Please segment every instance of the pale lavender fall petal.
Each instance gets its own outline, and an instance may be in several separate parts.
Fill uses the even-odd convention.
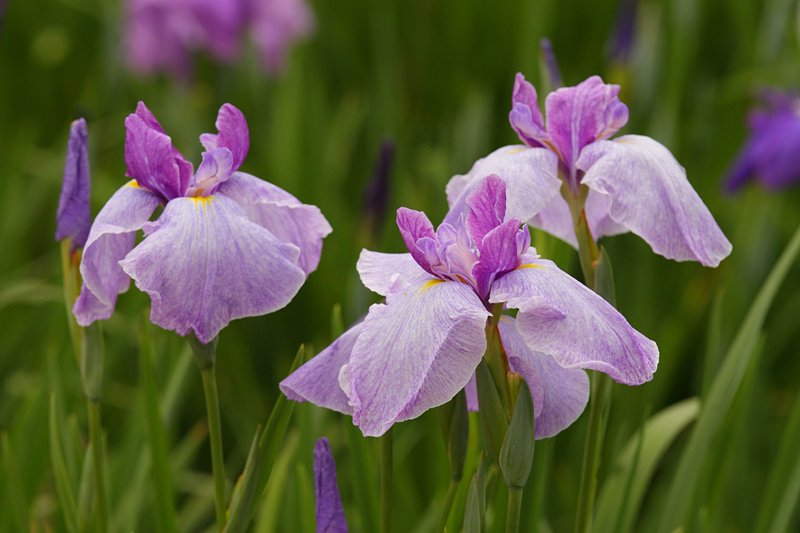
[[[332,454],[329,441],[323,437],[317,441],[314,452],[315,498],[316,503],[315,507],[316,533],[348,533],[347,524],[338,488],[335,463]]]
[[[281,72],[285,66],[289,48],[293,43],[306,37],[312,33],[315,27],[315,22],[313,13],[305,0],[249,0],[253,38],[260,53],[263,66],[268,74],[276,74]]]
[[[85,119],[81,118],[73,122],[71,126],[60,198],[56,216],[56,240],[59,241],[71,237],[71,252],[83,247],[86,242],[91,225],[90,198],[90,177],[87,144],[87,131]]]
[[[590,394],[589,378],[584,370],[563,368],[552,356],[532,350],[518,332],[514,319],[510,317],[503,317],[498,326],[505,351],[508,357],[511,369],[522,374],[531,391],[534,400],[535,422],[535,438],[540,439],[552,437],[572,424],[583,412],[588,402]]]
[[[415,285],[421,282],[437,279],[420,267],[410,253],[399,254],[395,253],[381,253],[362,249],[356,267],[363,285],[372,291],[384,296],[404,290],[411,285]]]
[[[320,260],[323,238],[332,232],[332,228],[318,207],[301,203],[298,199],[282,189],[257,177],[241,172],[236,172],[226,181],[220,185],[218,192],[233,199],[242,207],[252,221],[267,229],[281,241],[296,245],[300,250],[298,264],[307,275],[316,270]]]
[[[548,137],[541,112],[538,105],[537,93],[533,85],[525,80],[521,73],[517,73],[512,94],[512,109],[509,115],[509,121],[521,140],[530,147],[545,147]]]
[[[696,260],[706,266],[715,266],[731,252],[731,245],[700,198],[689,183],[684,169],[664,146],[650,138],[636,135],[627,135],[611,141],[600,141],[585,148],[576,165],[586,173],[582,182],[594,192],[610,198],[609,215],[611,219],[644,239],[656,253],[675,260]]]
[[[507,183],[507,197],[506,218],[517,218],[521,220],[528,220],[545,207],[552,198],[559,194],[562,182],[558,177],[558,156],[548,149],[540,148],[530,148],[523,145],[513,145],[500,148],[475,163],[467,175],[455,175],[448,184],[447,193],[450,210],[443,221],[455,226],[460,215],[468,213],[469,208],[466,204],[466,199],[475,189],[483,178],[491,174],[496,174]]]
[[[239,170],[249,150],[249,131],[246,120],[242,112],[233,105],[226,103],[219,110],[215,125],[219,134],[204,133],[200,136],[201,144],[210,152],[222,148],[227,148],[233,154],[233,171]]]
[[[556,194],[544,208],[526,222],[530,226],[540,229],[566,242],[577,249],[578,245],[571,213],[568,205],[562,194]]]
[[[365,436],[379,436],[386,432],[393,423],[417,417],[428,409],[444,404],[464,387],[477,366],[486,348],[484,327],[489,314],[471,287],[462,283],[433,280],[409,287],[407,291],[389,296],[386,304],[376,304],[371,307],[352,352],[349,366],[350,386],[350,403],[354,409],[354,423],[360,427]]]
[[[86,327],[96,320],[109,318],[113,312],[118,294],[126,291],[130,284],[130,279],[123,271],[119,263],[135,246],[135,234],[148,220],[161,201],[157,195],[140,188],[132,181],[118,190],[104,206],[98,214],[93,223],[83,253],[80,269],[84,284],[80,295],[73,308],[78,323],[82,326]]]
[[[206,198],[178,198],[169,202],[158,220],[144,226],[146,237],[119,265],[134,280],[138,288],[150,295],[152,302],[150,318],[153,323],[184,336],[192,330],[201,342],[208,343],[233,319],[270,313],[287,305],[305,281],[305,273],[296,265],[300,250],[293,244],[283,243],[261,226],[250,221],[242,208],[233,200],[221,194]]]
[[[325,349],[282,381],[279,386],[281,391],[291,400],[298,402],[308,401],[318,406],[346,414],[352,415],[353,410],[349,403],[348,397],[339,385],[339,372],[344,365],[349,363],[351,354],[356,341],[363,328],[363,321],[350,328]]]
[[[622,384],[637,385],[650,380],[657,367],[658,351],[656,344],[634,329],[616,309],[591,290],[561,270],[550,260],[533,260],[530,267],[517,269],[496,280],[491,289],[490,303],[505,302],[509,307],[518,309],[517,328],[531,348],[553,356],[558,364],[566,368],[582,368],[602,371]]]
[[[468,232],[474,243],[480,244],[485,235],[500,225],[505,220],[506,202],[506,185],[496,174],[490,174],[480,181],[479,186],[466,198],[465,202],[469,208],[465,223]]]

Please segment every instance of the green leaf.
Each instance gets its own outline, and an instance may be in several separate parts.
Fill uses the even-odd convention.
[[[229,520],[224,532],[229,533],[245,531],[251,515],[256,495],[256,489],[257,473],[261,466],[263,448],[259,446],[262,435],[262,429],[259,424],[251,446],[243,473],[235,485],[229,510]]]
[[[451,478],[457,481],[462,478],[467,452],[469,437],[469,420],[466,397],[463,388],[452,400],[439,407],[438,410],[441,428],[451,467]]]
[[[750,308],[725,358],[719,373],[702,407],[697,423],[679,463],[678,469],[664,506],[658,531],[668,533],[687,522],[689,508],[694,496],[694,490],[713,438],[727,413],[753,354],[768,310],[781,284],[800,250],[800,227],[793,237],[769,275]]]
[[[723,291],[719,290],[715,295],[711,309],[706,342],[706,346],[702,378],[701,395],[701,399],[706,399],[713,383],[716,375],[721,353],[722,310],[723,308]]]
[[[501,451],[508,426],[505,413],[497,389],[485,360],[481,360],[476,370],[477,389],[480,408],[479,413],[482,427],[486,437],[487,448],[494,459],[499,462]]]
[[[75,499],[65,461],[61,444],[59,427],[57,422],[55,393],[51,393],[49,425],[51,459],[59,503],[65,523],[69,531],[74,533],[78,531],[78,512]],[[7,472],[10,478],[12,473]]]
[[[534,452],[534,408],[531,393],[523,378],[520,382],[520,388],[513,415],[504,439],[501,450],[499,464],[504,476],[507,487],[521,489],[525,487],[532,467]]]
[[[29,530],[26,517],[27,506],[24,501],[23,491],[20,485],[21,476],[9,439],[8,433],[4,431],[0,436],[0,441],[2,445],[2,456],[3,468],[5,475],[7,504],[8,508],[12,509],[11,513],[13,522],[20,533],[24,533]],[[65,465],[59,473],[66,480],[68,480]],[[64,511],[65,521],[67,520],[67,511]],[[63,457],[61,462],[63,467]]]
[[[616,307],[616,299],[615,286],[612,266],[606,249],[601,246],[599,253],[599,259],[594,273],[595,279],[594,291],[611,304]]]
[[[469,490],[465,507],[463,533],[483,533],[486,529],[485,519],[486,509],[486,458],[484,452],[481,457],[477,471],[470,482]]]
[[[599,494],[593,529],[594,533],[612,533],[630,531],[655,470],[669,446],[688,425],[695,420],[699,411],[700,401],[694,397],[669,406],[648,420],[643,429],[631,438],[621,452],[612,471],[608,476]],[[630,491],[625,490],[630,479]]]
[[[90,441],[85,452],[83,466],[80,480],[77,506],[78,518],[78,530],[82,533],[91,531],[94,506],[94,485],[92,445]]]

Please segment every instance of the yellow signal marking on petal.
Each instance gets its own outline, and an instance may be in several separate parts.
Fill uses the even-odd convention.
[[[542,265],[528,264],[524,264],[517,268],[517,269],[532,268],[540,268],[545,269],[546,267]]]
[[[510,151],[505,155],[509,155],[520,152],[527,149],[529,147],[523,147],[521,148],[515,149],[511,151]]]
[[[432,287],[438,284],[443,283],[444,283],[444,280],[438,279],[432,279],[423,285],[418,292],[418,294],[420,294],[428,290]]]
[[[141,188],[136,180],[132,180],[125,185],[135,188]]]
[[[198,209],[198,203],[202,204],[205,212],[205,210],[207,205],[209,205],[213,199],[212,195],[207,197],[188,197],[187,199],[191,201],[194,201],[196,210]]]

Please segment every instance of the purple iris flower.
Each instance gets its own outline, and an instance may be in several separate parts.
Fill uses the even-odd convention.
[[[315,495],[316,499],[315,515],[316,519],[317,533],[347,533],[348,528],[337,484],[336,468],[329,441],[324,436],[317,441],[314,452]]]
[[[792,185],[800,181],[800,159],[797,155],[800,148],[800,99],[795,95],[786,94],[775,91],[770,91],[761,94],[766,108],[752,111],[749,116],[750,136],[742,148],[727,177],[725,187],[730,193],[744,185],[749,179],[754,178],[767,189],[776,190]]]
[[[128,0],[126,30],[126,51],[128,63],[133,69],[146,74],[167,71],[180,78],[187,79],[192,71],[192,53],[203,50],[219,62],[230,63],[238,56],[243,34],[251,31],[262,56],[263,67],[270,74],[279,73],[283,68],[289,47],[293,42],[308,35],[314,28],[313,14],[304,0]]]
[[[364,321],[355,325],[309,362],[281,382],[280,388],[292,401],[306,401],[351,415],[366,436],[380,436],[394,423],[413,418],[452,399],[469,382],[487,348],[486,333],[487,320],[498,307],[518,309],[517,317],[502,316],[498,329],[511,369],[522,374],[533,393],[537,439],[552,436],[571,424],[584,411],[590,387],[584,368],[599,370],[624,384],[641,384],[651,379],[658,362],[657,345],[632,328],[615,308],[530,248],[530,231],[518,219],[506,217],[506,182],[493,174],[483,179],[466,199],[468,212],[453,224],[445,222],[435,230],[424,213],[400,207],[396,220],[409,254],[387,254],[362,250],[357,267],[364,286],[386,297],[386,302],[371,306]]]
[[[71,238],[71,253],[85,245],[91,224],[90,201],[90,177],[87,144],[87,128],[85,120],[81,118],[73,122],[71,126],[61,193],[56,218],[56,240],[60,241],[67,238]]]
[[[114,194],[97,216],[91,228],[81,264],[84,286],[73,310],[82,327],[112,315],[118,294],[126,291],[132,278],[139,289],[151,295],[151,322],[184,336],[192,330],[202,343],[210,342],[231,319],[270,313],[287,305],[319,262],[323,239],[332,229],[317,207],[303,204],[287,192],[256,177],[239,171],[249,149],[249,133],[243,113],[229,103],[221,106],[216,123],[218,134],[204,134],[199,137],[206,150],[197,171],[183,158],[147,107],[140,102],[135,113],[127,116],[125,154],[128,176],[134,178]],[[158,205],[165,207],[156,221],[148,221]],[[144,229],[145,239],[135,247],[137,230]]]
[[[604,84],[600,77],[594,76],[574,87],[561,88],[549,94],[546,100],[547,128],[538,106],[536,89],[518,72],[514,86],[510,122],[524,144],[503,147],[476,162],[468,174],[454,176],[448,184],[447,193],[451,211],[445,221],[453,224],[459,215],[467,209],[465,201],[485,174],[494,173],[504,176],[509,188],[509,214],[562,239],[577,248],[574,230],[575,216],[584,208],[590,231],[595,239],[630,231],[642,237],[656,253],[675,260],[696,260],[707,266],[715,266],[731,252],[731,245],[687,179],[685,171],[665,147],[648,136],[627,135],[607,140],[628,121],[628,109],[618,98],[619,86]]]

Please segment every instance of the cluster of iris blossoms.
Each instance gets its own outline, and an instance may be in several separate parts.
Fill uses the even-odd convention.
[[[192,71],[192,53],[203,51],[219,62],[232,63],[239,55],[244,34],[250,34],[260,54],[264,70],[270,74],[276,74],[284,68],[290,45],[312,33],[315,24],[313,14],[305,0],[127,0],[126,7],[125,49],[128,64],[132,69],[147,74],[166,72],[185,80]]]

